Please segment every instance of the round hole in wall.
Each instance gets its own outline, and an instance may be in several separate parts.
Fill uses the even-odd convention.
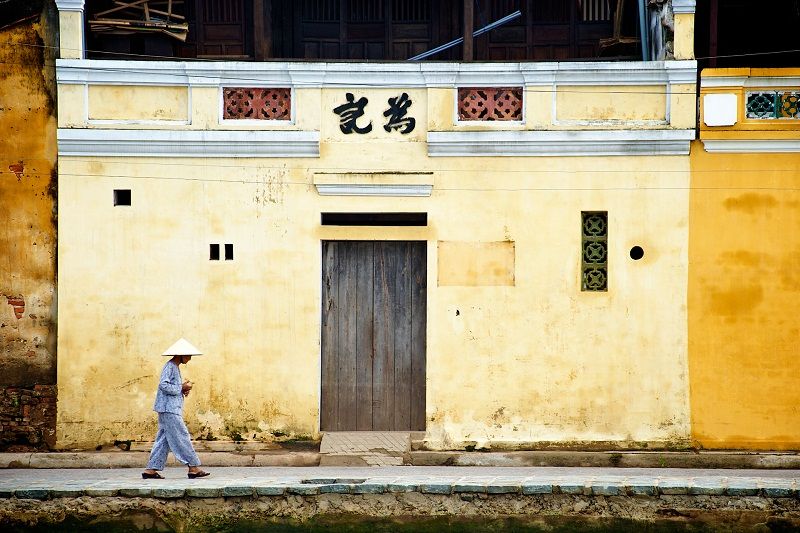
[[[644,251],[642,247],[638,246],[635,246],[631,248],[630,253],[630,257],[634,260],[640,260],[644,255]]]

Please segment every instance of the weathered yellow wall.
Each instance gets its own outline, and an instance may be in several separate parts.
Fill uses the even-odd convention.
[[[83,13],[78,11],[59,11],[59,45],[61,58],[82,58],[84,54]]]
[[[774,79],[786,79],[784,88],[788,91],[795,91],[800,77],[800,68],[718,68],[704,70],[702,74],[703,79],[714,80],[714,78],[729,77],[738,84],[729,86],[703,87],[699,102],[700,119],[699,126],[701,138],[734,140],[739,139],[786,139],[793,140],[797,138],[798,128],[796,121],[787,119],[775,120],[747,118],[746,113],[747,92],[757,91],[774,91],[782,86],[775,84]],[[704,95],[723,94],[735,95],[737,99],[737,119],[735,124],[727,126],[709,126],[704,123],[705,104]],[[740,80],[748,80],[749,84],[745,86]],[[763,77],[764,83],[758,83]]]
[[[25,22],[0,32],[0,134],[0,385],[13,385],[32,388],[35,384],[50,385],[55,384],[55,251],[56,151],[54,105],[53,94],[55,89],[52,56],[41,44],[52,44],[54,33],[44,19],[33,22]],[[11,305],[21,301],[23,305]]]
[[[275,129],[298,130],[318,130],[320,125],[318,109],[335,108],[331,95],[323,101],[320,89],[298,89],[293,92],[294,109],[304,109],[289,121],[257,121],[221,120],[220,107],[221,97],[219,87],[89,86],[87,99],[84,85],[63,85],[59,87],[59,101],[65,103],[59,111],[59,127],[108,127],[104,125],[90,124],[85,119],[129,121],[147,121],[146,124],[114,124],[119,128],[173,129],[175,125],[169,121],[189,121],[186,129],[249,130]],[[647,123],[669,123],[672,128],[690,128],[695,126],[695,84],[675,84],[670,90],[664,85],[628,86],[560,86],[554,93],[551,87],[536,86],[525,88],[524,121],[511,123],[492,123],[489,128],[507,130],[542,129],[574,129],[576,122],[600,125],[617,129],[640,128]],[[404,90],[412,101],[424,98],[427,103],[426,109],[415,106],[417,122],[427,120],[430,131],[479,131],[487,129],[487,123],[479,121],[456,122],[455,109],[456,90],[449,88],[436,88],[427,90],[413,89]],[[392,137],[379,126],[386,120],[381,114],[386,107],[386,99],[398,95],[393,89],[372,91],[375,98],[359,124],[371,122],[378,128],[372,131],[380,139]],[[425,129],[418,128],[402,140],[423,141]],[[350,137],[341,142],[359,142],[358,138]]]
[[[189,89],[185,87],[143,86],[123,86],[93,85],[88,88],[88,119],[93,120],[154,120],[189,121]]]
[[[59,442],[62,447],[90,446],[118,439],[152,439],[156,421],[151,409],[158,373],[164,361],[158,354],[182,335],[204,351],[183,372],[197,384],[187,404],[186,417],[193,434],[266,438],[274,431],[317,436],[319,420],[321,239],[422,239],[428,242],[427,403],[427,442],[433,448],[475,443],[584,442],[684,444],[689,438],[686,314],[689,161],[687,157],[427,157],[426,129],[453,129],[453,90],[408,89],[417,129],[409,135],[383,131],[385,102],[402,89],[356,89],[351,92],[369,98],[368,113],[358,124],[374,123],[370,135],[342,135],[332,108],[343,102],[346,89],[298,89],[307,123],[320,125],[320,159],[182,159],[62,157],[61,162],[61,244],[59,251],[62,279],[59,311],[64,321],[59,333]],[[477,248],[500,242],[514,243],[513,286],[439,286],[438,241],[468,243]],[[432,172],[432,197],[321,197],[313,186],[334,173],[390,172],[384,179],[403,183],[403,172],[416,172],[415,181]],[[610,277],[608,293],[584,293],[580,291],[581,211],[609,211]],[[428,227],[385,228],[320,226],[320,211],[428,212]],[[235,261],[208,261],[209,243],[234,243]],[[112,207],[112,189],[131,188],[132,207]],[[627,254],[634,244],[644,247],[645,258],[634,262]]]
[[[437,247],[438,269],[437,281],[439,286],[513,286],[515,271],[515,252],[514,243],[509,241],[491,242],[465,242],[439,241]]]
[[[683,14],[676,14],[674,18],[674,53],[675,59],[694,59],[694,36],[695,14],[681,13]]]
[[[698,140],[692,148],[692,191],[690,203],[689,336],[689,365],[691,382],[692,437],[699,445],[710,448],[796,449],[800,446],[800,390],[797,385],[800,366],[797,350],[800,331],[800,234],[797,230],[800,225],[800,154],[709,154]]]
[[[688,434],[685,344],[685,292],[687,212],[686,163],[682,158],[576,158],[537,161],[538,172],[524,161],[487,160],[476,170],[467,162],[449,161],[436,183],[440,188],[468,189],[433,207],[438,239],[487,242],[505,239],[514,241],[516,252],[515,287],[441,287],[429,292],[428,435],[430,446],[449,447],[468,440],[481,447],[488,442],[660,441],[678,445]],[[610,277],[608,294],[580,292],[580,211],[609,210]],[[637,263],[628,258],[628,250],[637,243],[645,248],[645,258]],[[478,192],[488,184],[508,192]]]
[[[696,84],[676,84],[671,87],[669,110],[669,122],[672,128],[695,128],[697,124],[697,113],[696,109],[697,105]]]
[[[557,119],[571,121],[666,121],[666,87],[662,85],[650,86],[616,86],[612,87],[580,86],[560,86],[557,95]]]

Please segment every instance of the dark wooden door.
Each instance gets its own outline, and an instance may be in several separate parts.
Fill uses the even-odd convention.
[[[281,48],[285,56],[309,59],[326,59],[403,60],[432,48],[440,38],[434,24],[438,7],[435,0],[303,0],[281,5],[272,3],[277,18],[284,17],[282,24],[285,28],[274,33],[285,42]],[[293,36],[286,33],[290,26]]]
[[[249,48],[248,37],[252,21],[252,3],[244,0],[196,0],[197,58],[208,58],[245,59],[251,56]]]
[[[417,241],[322,241],[322,313],[321,354],[322,372],[321,431],[367,430],[384,431],[425,430],[426,294],[426,243]]]

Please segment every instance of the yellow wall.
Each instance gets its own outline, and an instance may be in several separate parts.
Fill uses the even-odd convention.
[[[130,120],[134,121],[151,120],[188,121],[189,117],[189,91],[187,87],[122,86],[95,85],[88,88],[88,119],[93,120]]]
[[[800,221],[800,153],[708,153],[700,140],[691,149],[692,187],[690,210],[689,342],[691,389],[692,437],[699,445],[710,448],[793,449],[800,447],[800,393],[796,385],[800,363],[797,358],[800,279],[797,272],[800,261],[800,237],[795,229]],[[745,92],[772,84],[769,90],[779,89],[774,80],[785,79],[787,88],[798,86],[798,69],[705,69],[701,78],[705,80],[728,76],[732,87],[704,87],[701,92],[700,139],[738,141],[739,150],[747,149],[749,141],[770,139],[796,141],[800,127],[795,120],[754,120],[745,118]],[[732,126],[710,127],[703,122],[703,95],[719,93],[737,94],[738,122]]]
[[[683,13],[681,14],[676,14],[674,18],[674,53],[675,59],[694,59],[694,36],[695,14]]]
[[[33,22],[25,22],[0,31],[0,89],[0,212],[0,385],[33,388],[34,384],[55,385],[56,327],[54,309],[55,302],[56,196],[56,130],[52,55],[41,44],[52,45],[55,33],[44,15]],[[25,420],[19,426],[43,425],[41,420],[31,423]],[[25,306],[11,306],[12,301],[23,301]],[[46,436],[47,444],[54,444],[55,439]]]
[[[84,54],[83,13],[78,11],[59,11],[59,53],[61,58],[82,58]]]
[[[488,242],[465,242],[439,241],[437,249],[437,257],[438,265],[437,282],[439,286],[513,286],[515,271],[515,251],[514,242],[510,241]]]
[[[781,84],[775,85],[775,79],[785,79],[783,87],[788,91],[795,91],[800,80],[800,68],[720,68],[718,69],[703,69],[702,80],[712,81],[716,78],[727,77],[736,85],[725,86],[703,87],[699,101],[700,118],[699,127],[702,139],[786,139],[793,140],[797,138],[798,127],[795,120],[787,119],[778,120],[747,118],[746,113],[747,92],[772,91],[781,88]],[[703,118],[705,111],[705,95],[714,95],[716,94],[735,95],[737,100],[736,124],[726,126],[707,126]],[[747,85],[742,84],[741,80],[747,80]]]
[[[426,102],[424,109],[420,103],[414,105],[417,122],[428,125],[430,131],[482,131],[488,128],[498,130],[569,130],[590,127],[614,129],[670,128],[693,128],[696,122],[695,84],[653,85],[560,85],[556,88],[535,86],[525,88],[524,120],[519,122],[504,122],[456,121],[455,100],[456,91],[452,88],[404,89],[411,101]],[[175,121],[187,121],[184,129],[199,130],[319,130],[320,124],[319,112],[324,109],[326,113],[341,102],[333,103],[340,93],[323,98],[319,89],[304,88],[293,90],[292,97],[294,110],[303,109],[302,113],[296,112],[291,121],[221,120],[221,93],[219,87],[89,85],[61,84],[59,88],[59,127],[78,128],[105,128],[109,125],[88,122],[92,120],[121,121],[113,128],[126,129],[175,129]],[[399,95],[395,89],[372,89],[365,115],[358,124],[372,122],[375,128],[372,133],[378,141],[398,136],[384,132],[382,127],[387,98]],[[418,127],[413,133],[403,136],[402,141],[424,141],[425,128]],[[358,136],[344,137],[341,142],[360,143]],[[352,89],[359,97],[365,93]]]
[[[557,97],[557,119],[575,121],[589,120],[600,121],[666,121],[666,88],[662,85],[649,85],[647,86],[618,86],[611,88],[606,87],[564,86],[559,87]]]
[[[117,439],[152,439],[156,421],[151,409],[163,350],[182,335],[205,352],[183,371],[196,385],[185,409],[190,430],[197,436],[269,438],[271,431],[316,436],[319,428],[321,239],[427,240],[427,444],[434,449],[466,444],[509,446],[535,442],[683,445],[689,438],[686,312],[689,159],[685,156],[581,157],[428,157],[424,133],[434,125],[453,130],[452,91],[430,90],[439,105],[431,106],[425,89],[408,89],[418,127],[408,136],[383,131],[385,101],[400,89],[356,89],[356,97],[367,96],[371,135],[342,135],[332,108],[343,101],[346,88],[297,90],[306,103],[304,113],[319,125],[321,143],[319,159],[190,159],[61,157],[61,182],[59,381],[59,444],[64,448],[93,446]],[[471,286],[438,284],[440,243],[460,243],[479,251],[498,243],[513,243],[513,263],[506,257],[504,267],[513,269],[513,284]],[[433,194],[429,197],[321,197],[313,186],[329,174],[390,172],[385,179],[403,183],[403,172],[416,172],[414,181],[432,171]],[[608,293],[580,292],[581,210],[609,212],[610,279]],[[429,222],[427,227],[385,228],[320,226],[320,211],[425,211]],[[235,261],[208,261],[209,243],[234,243]],[[113,207],[112,189],[131,188],[132,207]],[[627,254],[634,244],[644,247],[645,258],[634,262]]]
[[[692,437],[702,446],[715,448],[797,449],[800,445],[800,391],[797,386],[800,363],[797,354],[800,306],[800,234],[796,230],[800,225],[800,157],[796,154],[708,154],[698,141],[692,152],[692,192],[690,206],[689,344],[691,385]]]

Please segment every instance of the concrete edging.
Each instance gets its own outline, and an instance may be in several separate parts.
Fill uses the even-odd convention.
[[[7,468],[142,468],[147,464],[150,452],[44,452],[22,453],[0,453],[0,469]],[[208,466],[256,467],[261,466],[295,466],[299,467],[316,466],[320,463],[320,454],[315,452],[261,453],[204,452],[197,452],[202,464]],[[180,466],[171,456],[167,466]]]
[[[487,452],[411,451],[409,461],[413,466],[498,466],[521,467],[535,466],[540,467],[609,467],[632,468],[698,468],[721,469],[800,469],[800,454],[793,452],[780,453],[752,452],[634,452],[627,451],[619,452],[541,451]]]

